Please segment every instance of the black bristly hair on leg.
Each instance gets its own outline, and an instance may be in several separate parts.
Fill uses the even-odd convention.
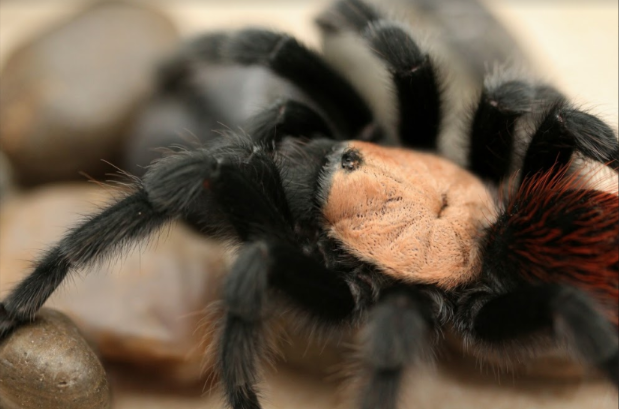
[[[251,241],[258,237],[263,237],[266,232],[271,236],[286,240],[293,240],[292,231],[293,219],[282,186],[281,176],[276,165],[266,151],[255,145],[250,145],[227,152],[225,156],[218,157],[216,166],[206,188],[213,196],[221,208],[225,210],[227,220],[235,230],[237,237],[243,241]]]
[[[514,79],[505,81],[495,85],[494,74],[487,77],[473,117],[470,132],[470,144],[468,156],[469,169],[479,177],[497,184],[508,177],[512,170],[517,142],[516,130],[520,122],[537,111],[540,106],[564,99],[562,95],[552,87],[541,85],[537,85],[521,80]]]
[[[4,316],[0,315],[0,339],[17,323],[32,320],[35,314],[66,277],[70,270],[90,265],[106,255],[119,250],[129,241],[139,239],[146,236],[169,220],[169,216],[156,210],[148,199],[145,190],[138,191],[93,217],[68,234],[38,262],[33,272],[15,288],[4,302]]]
[[[227,277],[224,292],[224,299],[227,309],[225,322],[219,346],[219,364],[223,386],[227,401],[230,407],[234,409],[256,409],[260,407],[256,390],[258,360],[263,356],[264,346],[264,319],[268,285],[269,260],[263,243],[252,243],[244,246]]]
[[[421,50],[409,32],[402,26],[384,19],[378,11],[369,5],[357,0],[343,0],[337,2],[317,19],[317,23],[327,36],[349,30],[366,40],[367,46],[385,65],[391,78],[397,99],[397,109],[399,113],[397,121],[399,141],[405,146],[419,149],[436,150],[438,136],[440,131],[442,115],[442,86],[436,66],[429,55]]]
[[[6,336],[11,329],[20,322],[32,320],[37,312],[47,299],[72,270],[88,267],[108,256],[122,251],[131,243],[145,238],[167,222],[182,215],[193,201],[197,200],[202,190],[203,181],[211,167],[204,151],[192,151],[165,158],[151,166],[143,181],[134,183],[134,192],[91,217],[72,230],[37,263],[32,273],[28,276],[13,290],[2,304],[0,311],[0,337]]]
[[[227,312],[219,346],[220,368],[224,390],[228,405],[234,409],[256,409],[260,407],[255,386],[258,380],[259,361],[268,353],[265,338],[265,323],[271,291],[276,290],[292,304],[297,305],[304,311],[336,325],[341,324],[355,312],[355,300],[346,282],[335,274],[304,255],[292,245],[278,240],[264,240],[248,243],[241,250],[239,256],[226,279],[224,297]]]
[[[35,267],[33,272],[16,287],[2,304],[0,312],[0,335],[4,336],[19,322],[32,320],[37,311],[72,270],[87,267],[102,260],[105,256],[118,253],[126,248],[128,244],[143,239],[173,218],[184,217],[191,219],[195,212],[200,210],[203,223],[214,225],[221,229],[234,230],[241,239],[246,239],[256,232],[255,224],[263,224],[271,227],[273,235],[277,236],[290,229],[291,217],[282,188],[278,170],[267,154],[258,150],[249,140],[231,137],[213,147],[181,152],[162,158],[151,165],[142,180],[134,183],[135,192],[103,210],[72,230],[54,247],[43,258]],[[228,207],[225,212],[226,220],[219,220],[222,207]],[[212,206],[195,205],[201,201]],[[204,197],[205,193],[212,198],[207,202]],[[252,159],[243,163],[244,158]]]
[[[373,113],[355,89],[338,73],[334,70],[317,54],[302,45],[293,37],[263,29],[246,29],[234,33],[224,34],[220,33],[203,36],[194,40],[179,58],[178,65],[189,64],[193,59],[223,64],[236,64],[246,66],[255,65],[264,66],[277,75],[290,81],[314,101],[329,118],[340,134],[347,139],[380,140],[382,131],[374,121]]]
[[[315,137],[319,137],[331,139],[341,139],[335,137],[334,133],[326,122],[315,110],[300,102],[292,100],[285,100],[277,102],[270,107],[262,111],[250,119],[244,130],[253,140],[260,144],[270,148],[276,148],[284,137],[293,137],[309,139]]]
[[[403,27],[387,21],[380,21],[369,25],[362,33],[377,56],[384,60],[391,74],[398,100],[399,117],[398,121],[400,142],[405,146],[419,149],[436,150],[442,115],[442,91],[436,68],[430,56],[426,53],[422,52],[411,36]]]
[[[369,319],[364,330],[362,357],[369,381],[364,385],[359,407],[363,409],[397,409],[401,380],[406,370],[422,355],[424,350],[428,348],[432,329],[432,320],[429,306],[429,300],[417,290],[411,287],[399,284],[385,290],[381,293],[381,298],[371,311]]]
[[[544,173],[555,169],[559,169],[569,163],[574,153],[578,153],[584,157],[607,165],[615,171],[619,170],[619,162],[615,160],[616,153],[619,148],[616,135],[610,127],[597,117],[569,106],[564,100],[553,105],[544,113],[527,149],[522,165],[521,176],[523,178],[539,173]]]
[[[471,143],[468,156],[469,169],[479,177],[497,184],[508,177],[513,169],[517,147],[526,141],[527,145],[520,169],[521,180],[534,175],[562,169],[573,159],[574,153],[606,165],[615,170],[619,170],[619,162],[615,158],[618,147],[616,135],[611,128],[598,118],[570,106],[563,95],[555,89],[547,85],[512,79],[494,85],[495,78],[488,76],[473,118],[470,131]],[[536,124],[529,141],[526,135],[518,135],[517,128],[523,120],[534,120]]]
[[[293,305],[324,322],[340,325],[356,311],[356,302],[347,283],[343,278],[302,253],[296,247],[292,231],[293,223],[278,169],[271,157],[257,145],[236,156],[236,160],[218,161],[214,175],[209,180],[208,189],[220,205],[225,208],[228,221],[235,227],[237,235],[244,244],[225,283],[224,300],[227,312],[219,346],[219,366],[228,405],[234,409],[256,409],[260,407],[256,390],[259,362],[267,352],[264,337],[264,325],[268,296],[272,291],[276,291]]]
[[[599,308],[589,296],[575,288],[557,284],[545,284],[534,286],[528,286],[494,297],[489,297],[484,301],[476,314],[472,314],[469,321],[471,334],[477,339],[491,345],[499,345],[543,332],[550,332],[556,343],[570,346],[585,362],[600,369],[615,385],[619,387],[619,368],[617,359],[619,348],[616,330],[604,315],[599,312]]]

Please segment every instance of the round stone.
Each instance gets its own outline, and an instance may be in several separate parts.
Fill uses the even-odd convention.
[[[17,182],[24,184],[35,184],[64,179],[83,179],[79,172],[85,172],[95,177],[111,170],[102,160],[114,161],[128,132],[133,114],[144,98],[151,92],[153,71],[160,59],[172,49],[178,39],[176,29],[167,17],[146,6],[120,2],[98,2],[62,24],[51,28],[42,35],[34,38],[11,53],[3,70],[0,88],[0,144],[13,165]]]
[[[0,407],[7,409],[106,409],[111,407],[111,398],[105,371],[97,356],[82,336],[77,328],[66,316],[55,310],[42,309],[34,321],[19,327],[0,343]]]

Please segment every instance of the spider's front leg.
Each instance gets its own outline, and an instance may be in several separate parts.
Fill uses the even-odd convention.
[[[260,408],[255,386],[258,376],[258,361],[264,354],[265,322],[269,297],[274,292],[279,293],[294,305],[323,322],[330,322],[336,325],[345,322],[356,310],[356,301],[345,279],[301,252],[295,244],[290,215],[278,169],[268,153],[260,149],[256,149],[234,162],[220,161],[214,174],[208,181],[208,189],[225,211],[227,218],[244,244],[234,265],[226,280],[224,298],[226,309],[225,323],[219,346],[219,369],[228,405],[235,409]]]
[[[341,323],[350,317],[355,310],[356,302],[348,286],[345,281],[313,260],[305,256],[292,245],[276,240],[264,240],[245,245],[227,278],[224,297],[227,309],[227,313],[220,343],[220,371],[227,402],[234,409],[260,408],[255,388],[257,380],[258,361],[265,353],[264,337],[267,306],[272,291],[280,292],[294,304],[320,318],[322,322]]]
[[[129,247],[131,243],[145,238],[171,220],[181,216],[198,223],[198,227],[210,233],[242,236],[252,233],[243,227],[254,222],[259,223],[265,218],[290,226],[290,214],[281,206],[282,210],[274,209],[272,205],[256,202],[249,213],[255,216],[253,221],[246,215],[240,216],[247,224],[226,220],[234,215],[233,211],[224,213],[217,201],[216,194],[207,194],[209,185],[218,181],[225,183],[239,173],[220,172],[237,163],[239,159],[251,156],[257,146],[245,138],[231,137],[205,148],[171,155],[153,163],[142,180],[134,179],[131,193],[69,231],[36,265],[32,273],[17,286],[0,305],[0,338],[5,337],[18,323],[30,321],[49,297],[73,270],[87,268],[109,256],[113,256]],[[271,190],[280,194],[270,199],[275,202],[285,202],[279,179],[268,178],[260,181],[259,185],[244,186],[237,184],[238,190],[225,196],[224,199],[234,197],[233,203],[246,201],[245,191],[248,195],[257,188],[269,190],[269,181],[280,186]],[[266,134],[256,133],[256,137],[264,146],[269,143],[268,138],[278,138],[277,133],[270,132],[268,127],[261,130]],[[287,116],[280,122],[285,129],[289,129],[288,122],[296,120],[297,115],[291,119]],[[256,172],[260,169],[249,165],[242,168],[247,173]],[[294,112],[305,112],[306,108],[296,104]],[[265,152],[257,155],[256,159],[264,158]],[[263,161],[275,168],[272,160]]]
[[[363,332],[363,340],[362,360],[367,380],[367,384],[363,386],[358,408],[366,409],[397,409],[401,381],[405,371],[414,364],[415,360],[421,358],[430,347],[433,322],[430,306],[430,300],[419,291],[411,287],[400,284],[382,291],[380,300],[370,314],[370,318]]]
[[[165,158],[151,165],[143,181],[134,179],[131,193],[97,214],[91,216],[67,233],[55,246],[51,248],[35,266],[33,272],[17,285],[0,305],[0,338],[4,337],[16,326],[23,322],[31,321],[37,312],[49,297],[72,271],[78,269],[86,269],[110,256],[114,256],[130,247],[132,243],[145,238],[171,220],[189,214],[204,193],[204,182],[214,168],[215,163],[207,148],[199,150],[179,153]]]

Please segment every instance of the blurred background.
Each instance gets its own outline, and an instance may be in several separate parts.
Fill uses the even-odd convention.
[[[185,40],[202,32],[260,25],[290,33],[315,49],[320,48],[320,37],[313,20],[331,1],[201,0],[164,1],[2,0],[0,4],[0,299],[29,271],[30,261],[84,215],[96,210],[114,196],[117,188],[99,183],[114,178],[115,166],[138,175],[157,154],[155,147],[214,137],[216,129],[239,127],[247,117],[281,93],[295,93],[290,86],[259,70],[203,65],[192,72],[192,90],[164,96],[157,92],[156,69]],[[100,266],[65,285],[47,304],[67,314],[76,323],[104,361],[114,393],[114,409],[221,408],[217,390],[210,392],[211,368],[209,349],[216,314],[204,314],[204,307],[218,301],[218,286],[231,257],[219,244],[198,236],[191,230],[179,224],[125,257]],[[618,10],[617,1],[427,0],[388,0],[380,4],[424,33],[423,40],[443,61],[460,108],[471,104],[478,94],[485,71],[497,64],[513,66],[535,78],[550,82],[583,107],[600,116],[616,130],[618,114]],[[415,371],[407,385],[411,403],[402,408],[617,408],[617,393],[583,369],[556,359],[520,366],[518,378],[484,367],[458,351],[447,351],[436,367]],[[341,387],[340,375],[346,345],[311,345],[289,333],[282,358],[265,370],[265,408],[334,408],[345,404],[351,391]],[[190,110],[197,94],[204,109],[198,115]]]

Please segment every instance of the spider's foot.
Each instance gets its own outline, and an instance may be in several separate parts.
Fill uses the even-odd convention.
[[[9,315],[3,303],[0,303],[0,340],[2,340],[8,336],[8,335],[14,328],[18,326],[19,322],[13,318],[9,316]]]
[[[232,390],[228,391],[227,392],[231,408],[256,409],[261,409],[257,396],[252,387],[248,385],[244,384],[238,386]]]

